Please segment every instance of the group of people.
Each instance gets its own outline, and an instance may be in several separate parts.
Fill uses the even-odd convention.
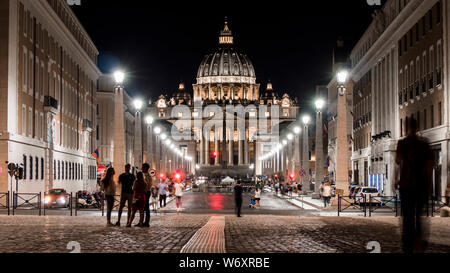
[[[295,182],[291,182],[293,183],[288,182],[283,184],[279,182],[276,182],[274,185],[275,192],[278,196],[279,191],[282,194],[288,195],[288,196],[292,197],[294,193],[297,194],[301,193],[302,191],[302,184]]]
[[[100,181],[100,185],[104,193],[107,206],[107,226],[116,226],[120,227],[120,223],[123,210],[126,204],[128,207],[127,223],[126,227],[131,227],[136,215],[138,211],[140,216],[139,223],[134,226],[140,227],[150,227],[150,203],[155,213],[157,210],[157,204],[159,199],[160,208],[166,207],[167,194],[173,190],[176,197],[176,202],[177,212],[182,211],[182,205],[181,201],[183,193],[184,187],[181,182],[175,183],[169,183],[168,179],[157,184],[152,182],[153,180],[149,173],[150,165],[145,162],[142,166],[142,171],[137,173],[136,176],[131,172],[131,164],[125,165],[125,172],[119,176],[118,183],[121,187],[120,203],[118,213],[118,220],[115,225],[111,221],[111,216],[114,205],[117,188],[116,182],[114,180],[115,171],[112,167],[108,169],[104,178]]]

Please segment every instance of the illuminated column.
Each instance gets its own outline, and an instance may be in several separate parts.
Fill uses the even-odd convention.
[[[206,132],[208,133],[204,136],[205,144],[204,142],[205,146],[204,154],[205,160],[204,164],[208,166],[210,165],[210,147],[210,132]]]
[[[215,140],[214,145],[214,151],[217,152],[217,156],[215,158],[215,164],[216,166],[220,165],[220,160],[219,162],[220,157],[219,140],[219,134],[218,129],[215,129],[215,133],[214,136]]]
[[[114,129],[114,133],[113,137],[114,141],[113,156],[113,165],[116,174],[120,174],[124,172],[125,158],[126,153],[125,148],[125,135],[124,114],[124,110],[123,95],[124,89],[122,84],[123,82],[123,73],[115,73],[116,81],[116,86],[114,92]],[[115,178],[118,179],[119,175],[116,175]]]
[[[234,143],[233,135],[230,131],[228,141],[228,166],[233,166],[234,164],[234,153],[233,155]]]

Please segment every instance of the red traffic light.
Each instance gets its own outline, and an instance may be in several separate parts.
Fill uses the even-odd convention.
[[[213,151],[212,153],[212,157],[215,158],[219,157],[218,156],[218,152],[217,151]]]
[[[166,176],[162,171],[159,175],[159,179],[165,179],[166,177]]]
[[[278,174],[276,174],[273,176],[277,179],[278,178]]]
[[[289,177],[292,181],[295,180],[295,173],[291,173],[290,172]]]
[[[181,171],[177,171],[172,174],[172,178],[174,181],[181,182],[181,181],[183,178],[183,173]]]

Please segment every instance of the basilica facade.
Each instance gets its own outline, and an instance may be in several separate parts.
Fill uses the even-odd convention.
[[[270,152],[280,143],[280,132],[296,121],[299,110],[297,99],[293,99],[287,94],[280,96],[271,83],[267,83],[263,91],[257,79],[254,67],[248,56],[236,46],[232,33],[226,21],[225,26],[220,33],[217,48],[205,56],[198,69],[196,83],[192,85],[192,93],[182,82],[177,90],[171,97],[161,96],[154,102],[150,104],[148,110],[155,119],[154,127],[159,126],[163,128],[177,144],[180,150],[187,156],[194,159],[187,172],[193,174],[211,177],[227,176],[236,177],[251,177],[264,175],[265,164],[259,160],[261,156]]]

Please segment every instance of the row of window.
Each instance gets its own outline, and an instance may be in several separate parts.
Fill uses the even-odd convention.
[[[399,104],[407,103],[408,99],[413,100],[415,96],[420,96],[421,93],[424,93],[437,87],[441,86],[442,82],[443,53],[441,41],[438,41],[437,48],[437,56],[435,56],[435,51],[433,45],[428,52],[424,51],[422,57],[418,56],[415,63],[411,61],[409,66],[407,65],[402,69],[400,70],[399,79],[399,89],[401,90],[399,93]]]
[[[64,161],[54,160],[53,171],[54,180],[83,180],[84,173],[83,170],[83,164]],[[44,180],[45,172],[45,167],[44,158],[35,157],[31,156],[23,155],[23,179],[31,181],[34,180]],[[88,166],[88,179],[92,180],[96,179],[96,173],[97,169],[96,166]]]
[[[430,9],[426,15],[404,36],[403,39],[399,40],[398,44],[399,56],[401,56],[408,51],[408,48],[413,48],[415,43],[419,42],[422,33],[422,38],[425,38],[428,32],[433,30],[433,26],[441,24],[441,4],[439,1],[434,8]]]
[[[412,114],[410,118],[416,119],[419,131],[425,130],[439,126],[443,124],[442,111],[442,104],[443,103],[439,102],[437,111],[438,111],[437,115],[438,119],[436,124],[435,115],[435,109],[434,105],[431,105],[428,113],[428,109],[424,109],[423,112],[419,111],[415,114],[417,115]],[[402,118],[400,121],[400,131],[401,137],[406,136],[408,131],[409,119],[407,116],[404,121]]]
[[[94,89],[93,82],[85,79],[86,85],[83,89],[82,79],[80,79],[80,92],[77,92],[76,87],[63,79],[53,71],[53,78],[51,81],[50,72],[45,70],[45,66],[43,61],[39,61],[39,57],[36,57],[36,68],[33,67],[35,62],[32,52],[27,50],[28,49],[23,45],[22,64],[22,91],[32,96],[34,87],[36,92],[36,98],[43,101],[45,86],[48,86],[48,94],[56,99],[59,103],[58,107],[62,109],[64,113],[74,118],[77,113],[80,113],[83,117],[87,117],[91,116],[93,110],[93,106],[84,90],[90,90],[91,95]],[[83,103],[73,103],[77,101],[77,100]],[[33,77],[35,73],[37,77]],[[34,81],[37,83],[34,85]]]
[[[27,176],[30,181],[34,179],[35,180],[44,180],[44,158],[40,158],[36,157],[23,155],[23,179],[26,180]],[[29,165],[27,164],[29,161]]]

